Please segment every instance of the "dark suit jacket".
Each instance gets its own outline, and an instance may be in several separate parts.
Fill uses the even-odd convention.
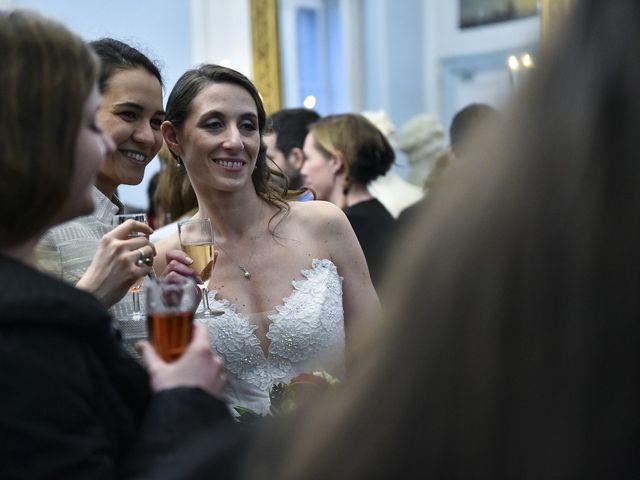
[[[165,391],[152,397],[147,373],[121,347],[111,327],[111,321],[106,311],[94,297],[37,271],[8,257],[0,255],[0,478],[48,478],[194,478],[188,474],[197,466],[181,446],[203,435],[207,436],[211,452],[219,456],[208,459],[209,464],[221,468],[210,478],[228,478],[233,468],[239,438],[225,405],[200,389],[182,388]]]

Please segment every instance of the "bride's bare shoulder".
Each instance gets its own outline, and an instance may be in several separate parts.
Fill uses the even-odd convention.
[[[300,226],[313,231],[320,229],[324,231],[331,230],[340,230],[349,224],[344,212],[338,207],[331,202],[316,200],[303,202],[294,202],[290,204],[290,213],[292,222]]]
[[[311,201],[305,201],[301,202],[299,201],[290,203],[291,210],[291,214],[298,217],[303,220],[312,221],[320,217],[323,219],[330,219],[330,218],[343,215],[342,210],[332,203],[327,201],[317,200],[313,200]]]

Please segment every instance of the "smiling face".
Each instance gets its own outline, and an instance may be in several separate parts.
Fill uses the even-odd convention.
[[[221,191],[237,191],[249,184],[252,189],[251,175],[255,166],[260,146],[260,137],[256,104],[250,94],[242,87],[229,83],[212,83],[204,88],[192,101],[190,112],[181,130],[167,139],[173,151],[181,156],[196,191],[211,187]]]
[[[110,198],[119,184],[136,185],[142,181],[146,165],[156,156],[162,144],[160,126],[164,118],[162,99],[162,87],[157,78],[143,68],[117,70],[109,80],[106,90],[103,94],[101,107],[97,117],[98,125],[114,140],[116,150],[106,158],[98,175],[96,187]]]

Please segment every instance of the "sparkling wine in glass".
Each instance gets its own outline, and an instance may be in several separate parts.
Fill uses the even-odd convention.
[[[220,315],[225,312],[211,310],[208,298],[208,285],[215,258],[213,229],[209,218],[204,219],[192,219],[178,222],[178,229],[180,242],[182,250],[193,259],[192,267],[199,273],[204,283],[199,285],[202,290],[203,296],[203,313],[205,317]]]
[[[130,319],[135,321],[144,320],[144,316],[140,310],[140,304],[139,293],[144,280],[144,276],[142,276],[128,289],[132,296],[133,312],[129,315]],[[131,214],[121,214],[115,215],[112,221],[113,228],[130,219],[147,224],[147,217],[145,213],[135,213]],[[128,237],[146,236],[143,232],[131,232]],[[150,273],[150,276],[156,276]]]

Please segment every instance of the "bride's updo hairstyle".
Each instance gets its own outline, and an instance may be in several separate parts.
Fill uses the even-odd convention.
[[[13,246],[47,229],[66,201],[73,175],[75,150],[85,102],[95,84],[98,71],[98,60],[83,40],[58,23],[31,12],[16,10],[12,11],[0,11],[0,43],[2,50],[0,57],[0,123],[2,127],[0,146],[0,249]]]

